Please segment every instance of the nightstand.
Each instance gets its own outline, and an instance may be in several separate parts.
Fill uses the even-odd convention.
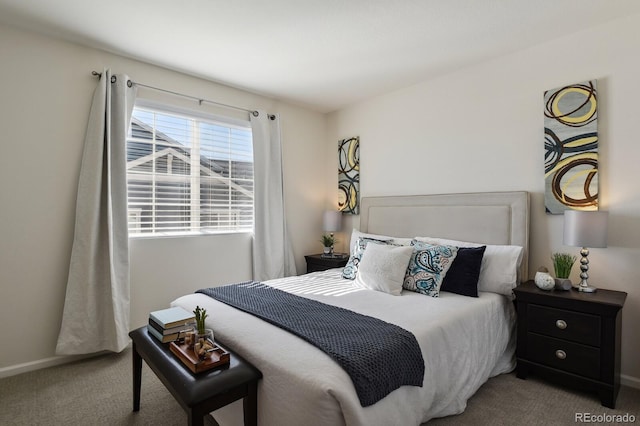
[[[336,254],[332,257],[326,257],[321,254],[306,255],[305,257],[307,265],[307,273],[327,270],[327,269],[344,267],[348,261],[349,256],[345,254]]]
[[[529,281],[515,288],[518,324],[517,329],[517,377],[524,379],[532,372],[560,384],[598,392],[602,405],[614,409],[620,383],[620,357],[621,313],[627,294],[623,292],[599,289],[594,293],[582,293],[575,290],[563,291],[545,291],[538,289],[533,281]]]

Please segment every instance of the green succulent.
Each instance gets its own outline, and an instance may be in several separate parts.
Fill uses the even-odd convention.
[[[206,314],[206,309],[200,308],[198,305],[195,310],[192,312],[195,314],[197,331],[198,331],[198,334],[204,334],[205,332],[205,320],[208,316],[207,312]]]
[[[572,267],[576,260],[576,256],[571,255],[566,253],[553,253],[551,257],[553,262],[555,274],[557,278],[568,278],[570,274]]]
[[[334,237],[334,236],[328,234],[324,234],[326,235],[323,235],[320,241],[321,241],[324,247],[330,247],[334,245],[337,241]]]

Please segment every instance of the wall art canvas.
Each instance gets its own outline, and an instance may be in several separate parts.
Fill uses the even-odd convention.
[[[338,184],[339,188],[338,203],[339,210],[346,214],[359,214],[359,181],[360,177],[359,154],[359,136],[338,141]]]
[[[548,214],[563,214],[566,209],[587,210],[598,210],[598,145],[597,122],[597,102],[596,79],[547,91],[544,95],[544,152],[545,174],[545,209]]]

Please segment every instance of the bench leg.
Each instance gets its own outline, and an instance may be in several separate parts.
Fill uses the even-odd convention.
[[[142,374],[141,372],[142,368],[142,358],[138,352],[136,346],[135,342],[133,342],[132,349],[132,362],[133,384],[133,411],[135,412],[139,411],[140,407],[141,380]]]
[[[257,381],[254,381],[248,384],[247,396],[243,400],[244,426],[257,426]]]
[[[203,413],[201,410],[192,408],[187,410],[188,418],[188,426],[204,426],[204,416],[209,413]]]

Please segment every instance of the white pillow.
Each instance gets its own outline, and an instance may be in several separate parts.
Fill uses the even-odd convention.
[[[522,260],[523,252],[523,247],[511,245],[486,245],[486,249],[483,256],[478,284],[478,291],[492,292],[505,295],[509,297],[513,296],[512,290],[518,285],[519,279],[519,271]],[[459,247],[478,247],[486,244],[482,244],[437,238],[425,237],[416,237],[415,240],[434,244],[451,245]]]
[[[353,228],[350,241],[350,248],[349,252],[352,256],[354,253],[354,248],[357,240],[362,237],[376,240],[394,244],[398,245],[407,246],[411,244],[411,238],[402,238],[382,235],[365,233],[359,231]]]
[[[378,244],[369,244],[364,252],[358,268],[357,276],[355,280],[356,284],[373,290],[385,292],[394,295],[400,295],[402,291],[405,274],[414,248],[410,246],[397,246]]]

